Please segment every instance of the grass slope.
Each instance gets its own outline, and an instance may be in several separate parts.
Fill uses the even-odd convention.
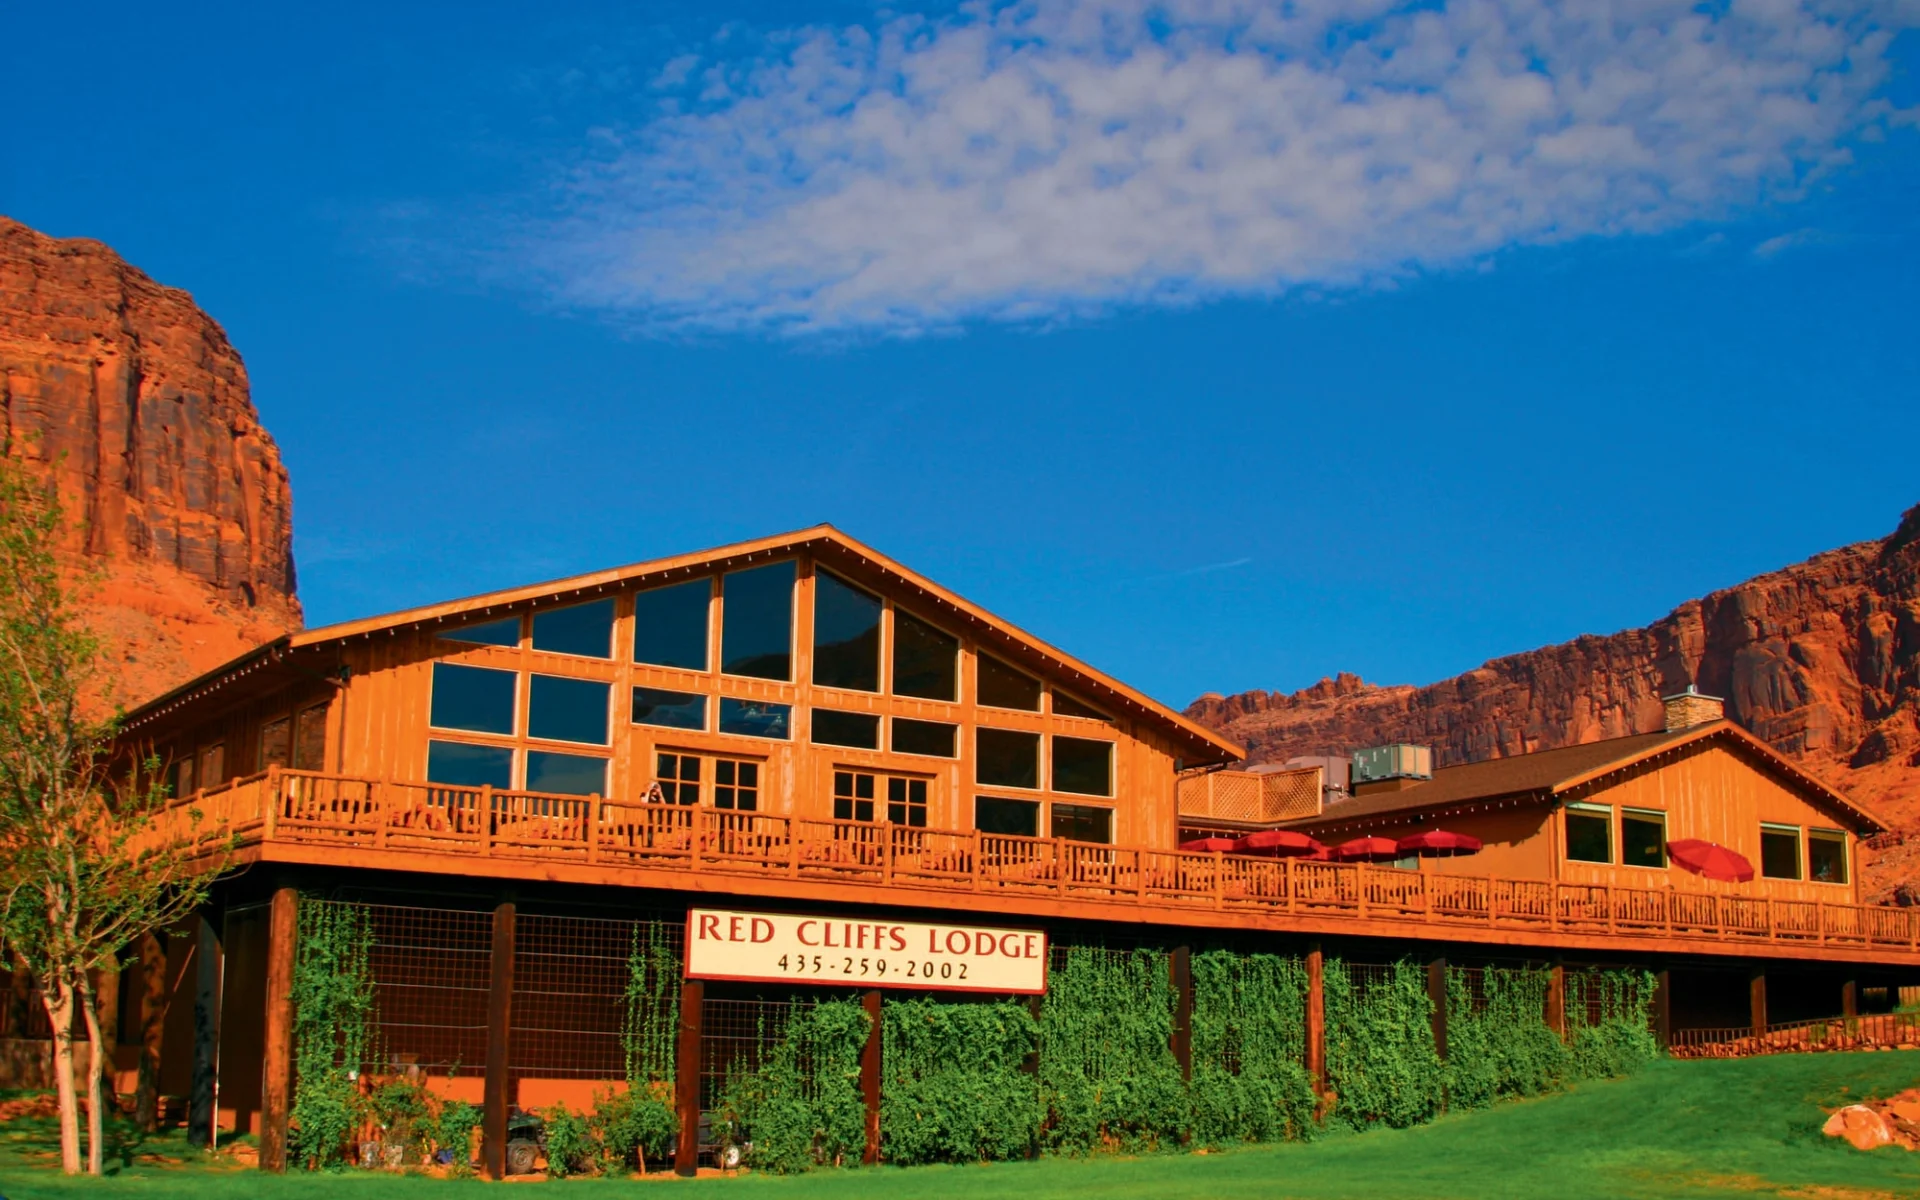
[[[1786,1196],[1807,1200],[1873,1200],[1920,1195],[1920,1155],[1892,1149],[1863,1154],[1818,1134],[1822,1109],[1920,1084],[1920,1053],[1857,1053],[1657,1064],[1631,1080],[1583,1085],[1567,1094],[1446,1118],[1421,1128],[1360,1134],[1330,1132],[1312,1144],[1251,1147],[1218,1154],[1173,1154],[1136,1158],[1056,1159],[984,1166],[832,1171],[791,1178],[759,1177],[671,1184],[677,1191],[747,1200],[886,1200],[1085,1197],[1112,1200],[1353,1197],[1376,1198]],[[0,1191],[10,1200],[118,1194],[166,1200],[280,1200],[297,1196],[349,1200],[401,1194],[427,1200],[464,1200],[490,1185],[362,1173],[275,1177],[192,1159],[172,1138],[135,1149],[134,1164],[107,1181],[69,1180],[47,1169],[50,1122],[14,1121],[0,1135]],[[565,1186],[589,1191],[646,1186],[628,1180],[580,1180]],[[150,1161],[155,1155],[186,1160],[175,1164]]]

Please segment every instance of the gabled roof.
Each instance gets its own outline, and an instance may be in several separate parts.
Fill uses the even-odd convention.
[[[1398,790],[1361,795],[1329,805],[1319,816],[1290,823],[1293,827],[1319,827],[1448,810],[1474,802],[1518,798],[1544,801],[1569,797],[1616,774],[1697,743],[1718,739],[1759,758],[1763,765],[1854,826],[1859,833],[1877,832],[1886,826],[1872,813],[1802,770],[1765,743],[1733,723],[1722,720],[1686,729],[1637,735],[1437,769],[1431,781]]]
[[[942,587],[826,523],[801,530],[696,552],[444,602],[299,632],[274,640],[147,703],[127,715],[123,728],[132,729],[244,675],[301,653],[421,628],[455,625],[469,620],[559,601],[569,602],[627,586],[660,584],[806,551],[852,572],[880,575],[923,605],[926,615],[963,628],[970,636],[1069,684],[1097,706],[1126,712],[1155,724],[1197,753],[1186,765],[1207,765],[1244,759],[1244,748]]]

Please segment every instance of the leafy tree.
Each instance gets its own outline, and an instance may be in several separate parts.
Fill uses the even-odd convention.
[[[173,924],[203,904],[212,878],[227,862],[231,841],[193,811],[169,809],[157,762],[113,758],[119,714],[107,715],[112,691],[100,668],[100,646],[78,615],[55,553],[62,518],[57,499],[32,478],[18,460],[0,453],[0,929],[15,965],[26,968],[38,984],[52,1027],[64,1170],[80,1173],[79,1108],[73,1073],[75,1025],[79,1024],[94,1047],[87,1079],[87,1171],[102,1172],[106,1046],[94,975],[115,968],[123,950],[148,931]]]

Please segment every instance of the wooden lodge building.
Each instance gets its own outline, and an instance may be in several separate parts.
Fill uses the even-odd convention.
[[[180,822],[192,811],[239,833],[232,871],[204,920],[122,975],[120,1066],[157,1050],[160,1091],[190,1100],[200,1124],[283,1139],[290,1073],[286,994],[297,895],[366,901],[382,913],[383,1052],[487,1103],[490,1129],[509,1105],[578,1104],[619,1071],[617,1018],[578,981],[626,960],[625,944],[595,950],[599,921],[638,914],[683,923],[689,908],[994,925],[1173,947],[1221,941],[1378,963],[1403,958],[1645,966],[1661,974],[1660,1034],[1851,1012],[1868,989],[1920,982],[1920,913],[1858,904],[1858,842],[1880,824],[1689,694],[1675,698],[1666,731],[1428,772],[1410,747],[1337,790],[1323,768],[1246,771],[1242,748],[826,525],[792,534],[298,633],[266,645],[129,714],[126,747],[167,762]],[[1478,853],[1339,859],[1235,852],[1248,835],[1310,835],[1323,845],[1431,831],[1477,839]],[[698,1063],[729,996],[750,994],[748,983],[688,982],[680,1061]],[[1701,844],[1758,865],[1749,882],[1719,882],[1679,862],[1681,843]]]

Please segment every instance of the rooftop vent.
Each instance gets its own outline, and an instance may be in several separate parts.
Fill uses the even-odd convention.
[[[1432,779],[1432,752],[1429,746],[1397,743],[1357,751],[1351,756],[1353,790],[1356,795],[1371,791],[1392,790]]]
[[[1722,720],[1725,716],[1724,699],[1699,693],[1694,685],[1690,684],[1685,691],[1664,697],[1666,732],[1682,730]]]

